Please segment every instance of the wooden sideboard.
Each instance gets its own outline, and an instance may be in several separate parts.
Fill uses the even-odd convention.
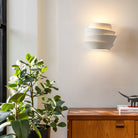
[[[116,108],[70,108],[68,112],[68,127],[67,131],[68,135],[68,138],[138,138],[138,113],[121,113],[119,116],[118,110],[117,112]]]

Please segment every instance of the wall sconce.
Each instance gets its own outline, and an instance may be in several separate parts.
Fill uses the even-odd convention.
[[[86,29],[85,27],[85,40],[86,44],[87,44],[93,49],[103,49],[108,50],[112,48],[113,47],[113,43],[116,37],[115,33],[112,29],[112,28],[111,24],[103,23],[92,23],[94,24],[90,24]]]

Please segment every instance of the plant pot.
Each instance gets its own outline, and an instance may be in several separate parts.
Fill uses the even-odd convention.
[[[45,130],[45,128],[38,128],[41,134],[42,138],[50,138],[50,126],[47,126]],[[37,134],[34,130],[30,130],[30,132],[28,138],[39,138],[39,136]]]

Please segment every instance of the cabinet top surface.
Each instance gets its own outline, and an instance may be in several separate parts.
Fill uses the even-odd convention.
[[[77,119],[81,118],[79,119],[85,118],[94,119],[98,118],[97,119],[103,118],[107,119],[105,118],[110,119],[123,119],[121,118],[128,119],[138,119],[138,113],[123,113],[119,114],[118,110],[115,108],[69,108],[68,114],[68,118],[71,119]]]

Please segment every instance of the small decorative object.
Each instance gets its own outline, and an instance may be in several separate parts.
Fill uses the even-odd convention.
[[[112,29],[112,28],[111,24],[105,23],[92,23],[94,24],[90,24],[85,30],[85,42],[91,47],[89,48],[96,49],[101,49],[108,50],[112,48],[113,44],[114,41],[116,37],[115,33]]]
[[[131,104],[131,106],[125,105],[117,105],[117,110],[119,111],[119,115],[121,112],[128,113],[126,112],[131,113],[138,113],[138,104],[137,106],[138,102],[138,95],[136,95],[128,96],[120,92],[118,93],[120,94],[124,97],[127,98],[128,102],[132,103]]]
[[[45,71],[46,73],[47,68],[44,64],[43,60],[39,60],[34,56],[27,54],[26,57],[26,61],[19,60],[15,65],[11,65],[14,70],[14,76],[10,77],[10,81],[8,87],[11,93],[9,99],[8,97],[7,102],[2,104],[0,114],[0,123],[2,123],[0,126],[0,131],[1,131],[7,126],[11,126],[14,132],[14,133],[1,137],[4,138],[13,138],[14,135],[17,138],[50,138],[50,128],[53,128],[54,131],[57,131],[57,127],[65,127],[67,123],[61,122],[59,122],[59,117],[63,115],[63,111],[69,109],[65,106],[63,106],[64,102],[59,95],[54,96],[52,99],[50,95],[49,95],[52,91],[52,89],[57,90],[59,89],[54,86],[55,82],[54,81],[50,81],[44,74]],[[43,104],[40,110],[34,106],[34,98],[41,96],[42,104]]]
[[[123,93],[119,92],[122,96],[128,99],[128,103],[129,101],[131,103],[131,107],[135,107],[138,106],[138,95],[134,95],[130,96],[124,95]]]
[[[138,113],[138,108],[137,107],[133,107],[126,105],[117,105],[117,109],[119,112],[119,113],[123,112],[128,113],[126,112],[131,113]]]

